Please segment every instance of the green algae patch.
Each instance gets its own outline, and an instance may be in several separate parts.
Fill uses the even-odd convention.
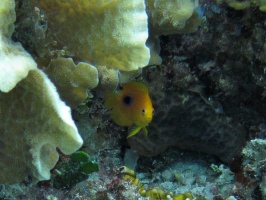
[[[78,151],[76,152],[70,156],[70,158],[69,162],[65,163],[61,163],[56,170],[57,174],[54,179],[53,182],[53,187],[57,188],[58,189],[68,189],[72,187],[76,184],[82,181],[86,180],[91,173],[99,171],[99,167],[98,163],[91,159],[87,153],[82,151]]]

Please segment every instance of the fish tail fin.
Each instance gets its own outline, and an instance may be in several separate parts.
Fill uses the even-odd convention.
[[[115,92],[106,92],[105,96],[104,97],[104,106],[109,109],[113,108],[115,104],[116,100],[116,96]]]

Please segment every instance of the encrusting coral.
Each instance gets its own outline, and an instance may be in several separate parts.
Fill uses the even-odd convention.
[[[15,5],[14,1],[6,0],[2,0],[0,7],[0,52],[0,71],[0,112],[1,116],[0,125],[0,154],[1,164],[0,183],[8,184],[22,181],[24,177],[32,172],[37,180],[50,179],[50,171],[55,165],[58,159],[57,146],[64,154],[71,154],[81,147],[83,142],[71,117],[70,110],[60,99],[53,84],[43,72],[37,68],[36,64],[28,53],[24,50],[20,44],[13,42],[10,38],[13,28],[13,23],[15,20]]]
[[[245,147],[242,152],[243,160],[243,167],[244,175],[255,183],[257,183],[262,180],[261,187],[264,196],[266,196],[266,193],[265,188],[263,185],[265,184],[266,170],[266,150],[265,152],[266,146],[266,140],[264,139],[252,139],[254,140],[249,141]]]
[[[84,62],[79,62],[76,66],[72,58],[64,58],[60,57],[51,61],[49,67],[45,68],[45,72],[56,86],[61,98],[69,105],[72,107],[76,107],[85,100],[88,96],[88,90],[96,87],[99,81],[98,77],[98,73],[97,69],[93,66],[89,64]]]
[[[129,71],[144,67],[148,64],[150,57],[149,49],[145,45],[148,35],[147,15],[145,9],[145,5],[143,0],[127,0],[123,1],[85,0],[78,1],[74,0],[66,1],[60,1],[48,0],[38,1],[32,0],[33,4],[39,7],[48,19],[48,32],[47,37],[56,42],[58,49],[66,49],[70,52],[68,56],[73,56],[82,60],[89,62],[95,66],[100,65],[122,70]]]

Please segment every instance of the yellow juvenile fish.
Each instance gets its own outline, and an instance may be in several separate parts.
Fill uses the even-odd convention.
[[[135,81],[131,81],[126,83],[122,84],[122,89],[117,91],[111,92],[107,92],[104,99],[104,104],[106,108],[111,109],[111,119],[117,124],[121,126],[126,126],[128,127],[134,125],[133,129],[129,132],[128,138],[135,135],[142,129],[147,136],[148,132],[146,128],[151,121],[153,116],[154,109],[150,98],[148,92],[148,87],[143,83]]]

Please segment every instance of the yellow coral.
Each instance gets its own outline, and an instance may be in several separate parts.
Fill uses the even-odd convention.
[[[11,90],[15,87],[18,82],[27,76],[29,70],[38,68],[31,57],[23,48],[21,44],[12,42],[10,38],[13,30],[14,29],[13,24],[16,18],[15,13],[15,5],[14,1],[6,0],[2,0],[0,7],[0,73],[0,91],[7,92]]]
[[[198,0],[177,0],[179,1],[173,0],[168,0],[164,1],[158,0],[146,0],[147,12],[148,12],[149,20],[149,26],[150,32],[154,34],[159,35],[165,34],[166,35],[176,33],[182,29],[186,26],[186,21],[193,15],[195,7],[199,6],[198,5]],[[194,27],[195,25],[196,27],[200,24],[195,23]]]
[[[10,40],[7,38],[2,37],[1,32],[0,35],[0,90],[3,92],[8,92],[14,88],[19,81],[26,77],[29,71],[29,70],[36,69],[37,67],[36,63],[34,61],[31,56],[27,53],[19,43],[14,43]]]
[[[77,150],[81,146],[83,142],[71,117],[70,110],[60,99],[54,86],[45,74],[37,68],[36,64],[29,54],[25,51],[19,43],[12,42],[10,38],[13,28],[13,23],[15,19],[15,2],[12,0],[1,0],[0,9],[0,106],[0,169],[1,167],[0,180],[0,184],[7,184],[16,183],[22,181],[24,177],[30,173],[33,173],[37,180],[50,179],[50,171],[55,165],[58,159],[57,146],[64,154],[70,154]]]
[[[146,66],[149,61],[149,49],[144,45],[148,36],[147,17],[143,0],[126,0],[122,1],[114,0],[109,1],[101,0],[70,0],[66,1],[54,0],[42,0],[35,3],[45,14],[48,19],[48,36],[52,37],[58,43],[58,48],[62,48],[66,47],[70,53],[70,56],[74,56],[87,61],[94,65],[100,65],[122,70],[129,71],[137,69]]]
[[[1,1],[0,10],[0,31],[2,35],[6,37],[10,37],[13,32],[14,28],[13,22],[14,23],[16,18],[15,15],[15,9],[14,11],[15,6],[15,2],[11,0],[3,0]]]
[[[39,70],[31,70],[26,78],[19,82],[13,90],[7,93],[0,93],[0,108],[1,112],[0,129],[1,138],[0,155],[1,161],[0,165],[2,172],[0,175],[0,183],[13,183],[21,181],[28,173],[32,171],[37,180],[50,179],[50,171],[55,165],[58,159],[57,146],[64,154],[70,154],[77,150],[82,144],[82,140],[78,133],[74,123],[71,118],[70,110],[59,98],[54,86],[43,72]]]
[[[58,58],[51,61],[50,65],[45,70],[49,77],[56,86],[59,92],[60,96],[66,103],[72,107],[76,107],[86,99],[88,95],[88,90],[96,87],[99,81],[98,77],[98,73],[97,69],[93,66],[89,64],[84,62],[79,62],[76,66],[71,58]]]

